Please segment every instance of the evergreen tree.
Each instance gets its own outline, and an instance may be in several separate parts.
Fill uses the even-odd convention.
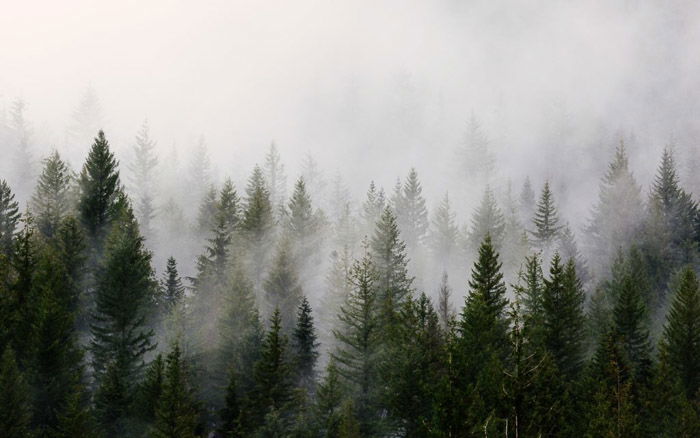
[[[204,136],[200,136],[192,152],[192,156],[187,160],[189,164],[186,177],[184,181],[187,185],[179,188],[184,191],[186,205],[195,205],[201,202],[205,197],[207,190],[212,186],[211,165],[207,145]],[[204,231],[209,230],[209,227],[204,227]]]
[[[296,249],[298,256],[298,260],[302,261],[305,265],[310,266],[318,251],[320,244],[319,234],[322,226],[323,220],[320,211],[314,212],[312,207],[311,200],[307,192],[304,179],[300,178],[295,185],[294,192],[288,204],[287,223],[287,229]]]
[[[412,293],[413,277],[409,276],[407,267],[408,261],[406,250],[406,244],[401,240],[396,219],[390,208],[386,207],[380,219],[377,223],[375,231],[371,241],[371,249],[372,263],[377,274],[376,284],[378,305],[381,309],[381,315],[382,323],[386,328],[391,327],[401,305]]]
[[[495,168],[495,157],[489,147],[489,140],[480,123],[476,116],[472,114],[471,118],[467,124],[467,128],[462,147],[459,149],[458,154],[461,172],[470,180],[476,179],[480,177],[490,178]]]
[[[153,438],[194,438],[197,421],[198,413],[189,380],[188,371],[177,343],[167,357],[163,386],[156,410],[156,419],[152,434]]]
[[[36,271],[38,254],[37,253],[37,243],[34,235],[33,218],[27,214],[23,220],[23,229],[16,237],[15,246],[10,262],[15,274],[10,287],[10,295],[7,302],[9,313],[9,321],[5,321],[9,329],[9,338],[17,354],[18,360],[23,366],[29,358],[29,350],[26,343],[31,340],[34,334],[34,327],[36,320],[37,292]]]
[[[217,223],[222,223],[221,227],[225,229],[230,234],[234,233],[238,228],[241,219],[240,216],[240,200],[233,184],[229,178],[227,178],[219,194],[219,199],[215,216]]]
[[[119,433],[120,425],[131,406],[133,389],[144,366],[144,355],[155,347],[152,340],[154,332],[146,327],[155,293],[155,283],[151,266],[151,254],[146,250],[131,210],[127,209],[123,213],[122,219],[116,222],[108,238],[103,266],[98,277],[95,312],[93,319],[91,347],[93,368],[99,389],[96,399],[104,427],[113,433]]]
[[[13,240],[16,230],[17,224],[20,218],[19,208],[18,203],[14,200],[15,197],[6,181],[3,178],[0,183],[0,253],[6,257],[11,255],[13,248]]]
[[[331,356],[337,363],[339,375],[349,384],[349,393],[357,409],[357,416],[363,436],[370,436],[378,430],[380,421],[379,390],[379,360],[380,335],[376,312],[378,275],[371,258],[366,248],[363,258],[353,264],[349,278],[352,285],[352,291],[338,317],[341,321],[342,327],[334,331],[338,344],[338,350]]]
[[[364,224],[364,232],[369,235],[375,227],[375,225],[380,218],[386,206],[386,199],[383,188],[378,189],[373,180],[371,182],[367,192],[365,201],[363,203],[361,214]]]
[[[319,345],[316,341],[317,337],[311,308],[305,295],[298,306],[296,325],[292,337],[292,343],[295,360],[295,375],[301,387],[312,390],[315,379],[315,367],[319,354],[317,350]]]
[[[533,216],[535,211],[536,202],[535,198],[535,194],[529,177],[526,177],[521,190],[519,198],[519,205],[520,217],[523,222],[529,222]]]
[[[412,167],[401,189],[401,191],[394,205],[398,225],[402,235],[408,247],[414,250],[418,245],[422,244],[428,230],[428,212],[426,206],[425,200],[422,194],[422,188],[416,170]]]
[[[185,290],[178,272],[176,259],[172,256],[168,258],[165,272],[161,281],[161,287],[162,291],[161,300],[161,304],[166,312],[173,308],[182,301],[185,295]]]
[[[690,268],[686,268],[680,273],[675,290],[673,299],[664,330],[661,348],[667,356],[672,370],[678,376],[689,399],[697,400],[700,383],[700,364],[697,360],[700,347],[700,293],[698,281],[695,274]]]
[[[469,240],[471,249],[477,250],[488,234],[492,243],[496,248],[500,248],[503,241],[505,226],[504,216],[498,207],[495,198],[491,189],[487,187],[485,191],[480,205],[473,215],[471,229],[469,233]]]
[[[273,225],[272,206],[270,200],[270,195],[265,182],[262,171],[258,166],[256,166],[248,182],[246,190],[246,206],[243,215],[241,227],[246,238],[252,257],[252,266],[253,278],[258,285],[262,277],[262,268],[265,264],[266,260],[269,234]]]
[[[289,241],[283,238],[278,245],[277,253],[274,260],[269,274],[264,283],[265,296],[270,309],[280,309],[282,327],[288,333],[294,326],[294,319],[295,311],[302,300],[303,293],[298,281],[294,259],[291,253]]]
[[[331,358],[328,364],[323,381],[318,385],[318,389],[316,395],[316,417],[315,421],[319,428],[321,436],[328,438],[338,436],[341,416],[340,413],[344,390],[335,360]]]
[[[97,131],[104,128],[102,110],[98,95],[93,87],[89,86],[84,92],[78,105],[72,115],[72,120],[68,130],[68,135],[72,146],[79,146],[82,153],[84,150],[82,144],[87,146]]]
[[[447,272],[443,271],[440,285],[438,293],[438,311],[439,321],[444,332],[448,332],[454,320],[455,314],[453,307],[450,300],[452,294],[452,290],[449,284]]]
[[[562,259],[567,261],[572,260],[576,267],[577,274],[583,285],[586,284],[590,278],[587,262],[579,251],[575,236],[568,223],[561,227],[559,234],[557,251]]]
[[[163,359],[162,354],[158,354],[150,364],[146,370],[144,378],[140,384],[138,389],[137,412],[140,417],[150,425],[156,420],[156,409],[163,392],[165,381],[165,362]]]
[[[22,99],[16,99],[12,104],[10,110],[10,126],[12,134],[12,140],[14,144],[12,156],[12,166],[10,170],[11,180],[18,194],[25,194],[30,193],[34,182],[35,171],[34,166],[34,160],[30,148],[32,131],[30,125],[26,119],[25,113],[27,105]]]
[[[284,166],[277,148],[274,142],[271,144],[265,157],[264,172],[264,178],[267,184],[266,186],[269,194],[269,201],[275,217],[283,210],[283,204],[286,197],[286,185],[287,183]]]
[[[606,268],[605,263],[614,257],[619,248],[626,249],[638,233],[643,215],[641,191],[629,167],[627,152],[624,143],[621,139],[614,156],[600,184],[598,200],[595,205],[588,227],[586,228],[592,261],[600,261],[594,267],[595,273],[600,273]]]
[[[137,133],[133,150],[133,160],[129,168],[131,175],[130,181],[136,201],[136,215],[142,232],[147,239],[151,238],[153,232],[151,223],[155,215],[155,208],[153,204],[155,197],[154,184],[155,186],[154,170],[158,163],[158,159],[154,151],[156,143],[150,136],[150,130],[148,121],[144,121],[139,132]]]
[[[585,321],[583,311],[584,294],[579,280],[576,274],[575,266],[571,259],[564,267],[558,253],[555,253],[550,266],[549,278],[544,280],[544,288],[542,298],[544,342],[547,349],[551,354],[561,373],[568,379],[574,379],[581,370],[583,363],[583,344],[585,333]]]
[[[51,239],[57,232],[61,222],[73,209],[71,193],[72,174],[66,163],[62,160],[58,152],[54,151],[44,160],[42,172],[37,183],[35,193],[32,198],[32,208],[37,221],[37,228],[46,238]]]
[[[469,282],[470,293],[467,297],[458,325],[459,337],[457,348],[457,359],[461,372],[458,378],[459,403],[458,410],[463,426],[477,431],[487,427],[494,417],[502,418],[502,409],[501,392],[503,363],[508,353],[508,324],[506,291],[498,255],[488,233],[479,249],[479,256],[472,269],[472,276]]]
[[[291,370],[287,355],[287,338],[282,332],[280,311],[276,309],[272,315],[270,328],[262,344],[260,360],[256,363],[254,372],[256,385],[254,395],[254,404],[256,411],[255,415],[262,416],[271,411],[285,411],[292,398],[292,389],[290,380]]]
[[[327,182],[322,171],[319,168],[319,166],[312,153],[307,151],[302,159],[301,168],[301,176],[304,180],[306,184],[306,188],[312,200],[317,203],[322,203],[326,196]]]
[[[519,301],[522,305],[522,316],[523,332],[530,342],[538,346],[542,346],[543,340],[544,309],[543,305],[544,285],[544,277],[540,257],[538,253],[534,253],[533,255],[526,257],[523,269],[520,271],[518,284],[514,286],[515,291]]]
[[[6,347],[0,359],[0,430],[7,438],[23,438],[32,436],[31,425],[31,409],[29,388],[24,377],[20,371],[17,364],[14,352],[11,348]]]
[[[558,236],[561,227],[558,224],[558,216],[552,193],[550,188],[549,181],[546,181],[539,200],[537,204],[537,208],[534,215],[533,222],[535,226],[535,230],[531,232],[535,240],[534,242],[538,248],[546,253],[551,248],[554,241]]]
[[[446,193],[434,215],[430,235],[430,245],[433,255],[438,261],[438,265],[443,269],[447,269],[451,264],[456,253],[457,243],[459,240],[459,230],[455,222],[455,214],[451,209],[449,198]]]
[[[197,220],[197,230],[200,235],[205,236],[209,236],[209,233],[216,228],[217,208],[217,192],[215,187],[212,185],[204,191],[203,198],[196,200],[199,202],[199,206]]]
[[[110,150],[109,145],[103,131],[99,131],[92,146],[79,178],[80,196],[78,203],[78,209],[80,218],[92,247],[96,248],[92,264],[93,268],[101,256],[104,240],[114,220],[119,214],[119,202],[121,191],[121,187],[117,162]]]

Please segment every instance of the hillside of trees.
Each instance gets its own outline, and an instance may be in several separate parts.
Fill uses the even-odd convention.
[[[97,133],[80,168],[72,168],[57,150],[44,158],[35,179],[19,153],[13,165],[18,174],[0,179],[0,437],[170,437],[698,437],[700,428],[700,212],[690,188],[682,185],[673,148],[664,149],[653,181],[636,181],[624,141],[611,146],[596,200],[582,230],[571,226],[557,202],[559,186],[536,174],[522,181],[521,189],[504,192],[487,185],[467,224],[459,225],[449,193],[429,204],[417,171],[411,168],[389,191],[368,180],[365,198],[354,203],[341,180],[325,181],[312,157],[306,157],[302,174],[288,184],[284,164],[274,144],[239,188],[228,178],[214,185],[204,145],[178,187],[178,200],[164,194],[174,192],[155,171],[166,164],[144,124],[126,164],[119,163],[104,132]],[[488,172],[498,165],[477,140],[465,155],[469,173]],[[17,193],[32,193],[20,202]]]

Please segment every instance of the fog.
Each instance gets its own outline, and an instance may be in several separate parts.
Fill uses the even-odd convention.
[[[0,20],[0,107],[7,116],[14,101],[23,99],[32,132],[29,148],[36,163],[55,147],[78,169],[90,145],[90,139],[78,141],[69,133],[84,94],[91,93],[99,100],[99,122],[122,164],[128,163],[136,132],[147,118],[162,166],[176,160],[184,170],[202,138],[211,159],[214,182],[230,176],[241,192],[254,163],[262,163],[269,144],[275,142],[286,166],[289,192],[306,155],[315,158],[327,182],[341,174],[358,206],[371,179],[390,193],[395,181],[413,167],[418,170],[431,211],[448,190],[462,224],[475,209],[487,180],[464,177],[455,157],[472,118],[478,120],[498,163],[488,182],[501,194],[510,180],[515,194],[528,174],[537,192],[546,178],[553,181],[560,208],[576,230],[585,225],[602,174],[619,138],[628,139],[632,167],[641,185],[648,185],[663,147],[672,143],[681,157],[697,145],[700,115],[700,7],[693,2],[556,1],[544,6],[536,1],[333,2],[239,1],[206,2],[130,1],[108,4],[74,0],[63,2],[22,2],[6,6]],[[3,172],[10,173],[11,160],[3,160]],[[8,143],[3,146],[3,157],[10,156]]]

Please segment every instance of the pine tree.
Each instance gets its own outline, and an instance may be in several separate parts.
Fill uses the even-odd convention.
[[[700,364],[697,360],[700,347],[700,288],[696,275],[690,268],[686,268],[680,273],[675,290],[673,299],[664,330],[661,348],[667,355],[672,369],[681,381],[686,394],[689,399],[697,400],[700,383]]]
[[[189,379],[187,367],[184,361],[178,344],[176,344],[167,356],[163,388],[156,409],[156,418],[152,434],[153,438],[194,438],[197,421],[198,413]]]
[[[36,291],[37,244],[35,237],[32,217],[27,213],[22,220],[23,224],[22,231],[17,235],[13,254],[10,261],[15,274],[13,281],[10,285],[9,310],[10,321],[8,321],[10,340],[17,354],[18,361],[24,365],[29,357],[29,352],[26,346],[27,341],[32,339],[36,317],[37,295]]]
[[[87,404],[85,395],[79,390],[75,390],[68,395],[67,401],[58,414],[58,423],[56,428],[52,433],[52,438],[71,438],[76,437],[95,438],[101,436],[96,432],[92,412]]]
[[[535,243],[538,248],[546,253],[551,248],[554,241],[558,236],[561,227],[558,224],[558,217],[556,208],[548,180],[546,181],[541,194],[533,220],[535,226],[535,230],[531,232],[535,240]]]
[[[293,352],[295,359],[295,366],[296,370],[295,375],[301,387],[312,390],[315,379],[315,367],[319,355],[316,331],[314,325],[314,319],[312,315],[312,310],[305,295],[299,305],[297,311],[297,315],[296,326],[293,332],[292,339]]]
[[[452,294],[452,290],[449,284],[447,271],[443,271],[438,292],[438,315],[441,326],[444,332],[449,332],[452,324],[454,321],[455,313],[450,299]]]
[[[31,437],[31,414],[30,391],[24,377],[18,368],[14,352],[11,348],[6,347],[0,359],[0,430],[4,436],[15,438]]]
[[[570,260],[564,267],[559,256],[556,252],[550,266],[549,278],[544,280],[544,288],[542,297],[544,342],[547,349],[551,354],[561,373],[568,379],[574,379],[581,370],[583,363],[583,344],[585,333],[585,321],[583,311],[584,294],[577,276],[574,263]]]
[[[16,230],[17,224],[20,218],[19,208],[18,203],[14,200],[15,197],[6,181],[4,179],[0,181],[0,254],[8,257],[12,254],[13,246],[13,240]]]
[[[492,243],[496,248],[500,248],[503,242],[505,223],[504,217],[496,202],[495,198],[491,189],[487,187],[479,207],[475,212],[472,218],[472,223],[469,238],[470,246],[472,250],[477,250],[488,234]]]
[[[558,244],[557,251],[562,259],[566,261],[571,260],[573,261],[576,267],[577,274],[582,283],[586,284],[590,278],[587,262],[579,251],[575,236],[568,223],[561,227],[558,238]]]
[[[262,268],[265,264],[266,260],[269,234],[273,225],[273,219],[272,206],[270,200],[270,195],[265,182],[262,171],[257,165],[248,181],[246,192],[246,204],[241,225],[242,230],[247,241],[248,247],[251,252],[252,258],[251,262],[253,266],[251,270],[256,284],[259,284],[263,272]]]
[[[137,412],[140,417],[149,424],[152,424],[156,418],[156,409],[163,392],[165,381],[165,362],[163,359],[162,354],[158,354],[150,364],[146,370],[143,380],[138,387]]]
[[[397,200],[394,206],[396,212],[397,222],[408,248],[414,249],[421,244],[422,244],[428,230],[428,212],[426,206],[425,200],[422,194],[422,188],[416,170],[412,167],[401,189],[400,195]]]
[[[470,180],[476,179],[483,176],[487,178],[491,177],[495,167],[495,157],[489,147],[489,140],[480,123],[476,116],[473,113],[468,123],[463,145],[458,151],[460,167],[463,174]]]
[[[337,362],[339,375],[349,384],[349,393],[357,408],[357,415],[361,430],[364,436],[370,435],[378,430],[380,410],[379,403],[379,360],[380,335],[376,312],[378,275],[366,247],[363,259],[354,262],[349,278],[352,285],[352,291],[347,301],[342,307],[338,317],[342,326],[334,332],[338,345],[337,351],[332,354],[332,358]]]
[[[95,312],[93,319],[91,347],[93,368],[99,388],[96,403],[101,412],[102,424],[113,433],[118,433],[120,425],[131,405],[132,390],[144,366],[144,355],[155,347],[152,340],[153,332],[146,325],[154,298],[156,286],[151,265],[151,254],[144,248],[144,243],[130,209],[126,209],[121,220],[116,222],[108,238],[103,266],[98,277]]]
[[[219,432],[225,437],[230,438],[243,437],[243,431],[241,425],[241,408],[239,396],[239,393],[236,382],[236,372],[229,372],[229,381],[226,388],[225,407],[221,410],[220,415],[222,422]]]
[[[456,218],[455,214],[451,208],[449,198],[446,193],[434,215],[430,235],[430,245],[433,255],[438,261],[438,265],[444,269],[449,268],[453,258],[456,254],[457,243],[459,239],[459,230],[455,222]]]
[[[118,163],[111,152],[103,131],[100,131],[93,144],[79,178],[80,194],[78,208],[81,221],[86,230],[88,238],[94,246],[99,257],[106,236],[113,221],[119,214],[118,202],[121,191],[119,173],[117,169]]]
[[[217,216],[217,192],[215,187],[212,185],[207,189],[205,190],[201,199],[197,199],[199,206],[197,220],[197,230],[200,235],[205,236],[210,236],[210,232],[217,226],[215,220]]]
[[[523,269],[519,272],[519,281],[514,287],[518,299],[522,304],[522,309],[523,331],[525,335],[531,343],[541,346],[543,341],[544,308],[543,308],[544,282],[544,277],[540,257],[538,253],[534,253],[532,256],[526,257]]]
[[[502,415],[501,395],[502,373],[501,369],[508,353],[508,324],[506,291],[498,255],[488,233],[479,249],[479,256],[472,269],[472,275],[469,285],[470,291],[458,323],[459,338],[457,348],[457,361],[462,372],[458,379],[458,389],[461,399],[458,406],[459,416],[471,427],[480,429],[488,425],[494,415],[498,418]]]
[[[319,233],[321,229],[323,220],[320,211],[314,212],[312,207],[311,200],[307,192],[305,182],[303,178],[299,178],[296,182],[293,195],[288,204],[287,222],[286,226],[290,236],[296,248],[298,259],[308,266],[312,264],[314,256],[317,254],[320,244]]]
[[[73,208],[71,196],[72,173],[68,166],[61,158],[57,151],[53,151],[43,162],[43,169],[38,181],[35,192],[32,198],[32,208],[37,221],[37,228],[46,238],[51,239],[55,235],[62,220],[70,213]]]
[[[281,316],[282,326],[285,332],[289,332],[294,326],[294,318],[295,312],[303,297],[303,293],[297,277],[295,262],[291,253],[289,241],[283,238],[278,245],[277,253],[274,260],[269,274],[264,283],[265,296],[270,309],[279,309]]]
[[[414,279],[408,273],[408,259],[406,251],[406,244],[401,240],[396,219],[390,208],[386,207],[380,219],[377,223],[375,231],[371,241],[371,248],[372,262],[378,276],[376,282],[378,306],[381,308],[382,322],[385,328],[391,327],[401,305],[412,293],[412,284]]]
[[[344,389],[340,379],[339,372],[335,360],[331,358],[326,369],[325,375],[321,383],[319,383],[316,395],[315,417],[315,421],[319,428],[321,436],[329,438],[338,435],[340,422],[340,411],[343,398]]]
[[[175,306],[181,302],[185,295],[185,290],[178,272],[176,258],[170,256],[167,261],[166,270],[161,281],[161,287],[162,291],[161,300],[165,312],[172,310]]]
[[[592,261],[599,261],[593,270],[598,274],[606,268],[605,263],[614,257],[619,248],[626,250],[637,234],[643,217],[641,191],[629,167],[628,158],[624,141],[620,140],[613,159],[608,165],[608,169],[600,184],[598,200],[594,208],[589,224],[586,229],[591,253],[593,254]]]
[[[229,177],[227,178],[220,192],[219,197],[216,214],[216,218],[217,222],[221,223],[223,228],[231,234],[237,230],[241,219],[240,216],[240,200],[233,184]]]
[[[155,208],[153,204],[155,197],[155,180],[154,170],[159,162],[154,150],[157,143],[150,136],[150,128],[147,120],[143,122],[140,130],[137,134],[135,140],[135,144],[133,148],[133,160],[129,168],[131,175],[130,181],[136,201],[136,216],[138,220],[140,228],[144,236],[148,239],[153,237],[152,221],[155,215]]]
[[[200,136],[192,152],[191,158],[187,160],[189,164],[185,180],[186,186],[180,186],[180,190],[187,189],[184,193],[186,200],[186,205],[195,205],[201,202],[204,198],[207,191],[212,185],[211,164],[206,142],[204,136]],[[210,228],[206,227],[205,231]]]
[[[11,180],[18,194],[27,194],[31,192],[34,182],[35,173],[34,164],[34,160],[30,148],[32,132],[31,126],[26,119],[25,113],[27,105],[22,99],[16,99],[12,104],[10,110],[10,126],[12,133],[12,140],[14,144],[12,156]]]
[[[291,369],[287,357],[287,338],[282,332],[280,311],[276,309],[272,315],[270,328],[262,344],[260,361],[256,364],[254,373],[256,385],[253,397],[257,416],[261,416],[270,411],[285,410],[292,398],[291,375]]]
[[[284,167],[282,163],[280,155],[274,142],[271,144],[265,157],[264,174],[264,178],[267,184],[266,186],[269,194],[269,201],[275,217],[282,211],[284,201],[286,198],[286,186],[287,182]]]
[[[383,189],[378,189],[373,180],[371,182],[367,192],[365,201],[363,203],[361,214],[364,224],[365,233],[371,233],[375,226],[375,225],[380,218],[386,206],[386,198]]]
[[[526,177],[521,190],[519,198],[519,205],[520,217],[523,222],[529,222],[533,216],[535,211],[536,202],[535,198],[535,194],[529,177]]]

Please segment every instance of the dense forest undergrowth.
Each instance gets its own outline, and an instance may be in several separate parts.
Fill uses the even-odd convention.
[[[157,158],[146,126],[137,138],[127,183],[104,134],[99,132],[79,172],[74,172],[56,151],[46,157],[25,209],[6,180],[0,180],[0,430],[2,437],[369,437],[392,436],[425,437],[700,437],[700,291],[697,277],[700,236],[700,214],[691,193],[680,185],[672,148],[665,149],[647,196],[634,177],[623,141],[613,151],[588,222],[578,237],[557,210],[557,190],[542,178],[539,195],[527,179],[519,196],[502,196],[487,186],[468,226],[459,227],[447,194],[429,216],[417,171],[411,169],[389,194],[372,182],[361,205],[355,206],[341,187],[334,191],[324,211],[305,177],[298,178],[287,197],[280,155],[271,147],[263,167],[255,167],[241,193],[230,180],[187,193],[196,207],[184,213],[170,200],[160,198],[153,172]],[[177,266],[193,247],[199,253],[191,276],[181,276]]]

